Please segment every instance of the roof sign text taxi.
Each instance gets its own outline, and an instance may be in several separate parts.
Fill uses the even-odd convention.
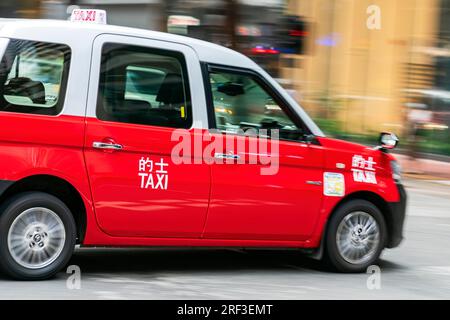
[[[76,22],[86,22],[100,24],[106,24],[107,22],[106,15],[106,11],[104,10],[92,9],[74,9],[72,12],[70,20]]]

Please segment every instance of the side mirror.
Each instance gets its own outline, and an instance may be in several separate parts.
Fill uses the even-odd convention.
[[[380,144],[379,149],[386,151],[386,150],[393,149],[397,146],[399,140],[395,134],[386,132],[382,132],[380,135],[379,142]]]

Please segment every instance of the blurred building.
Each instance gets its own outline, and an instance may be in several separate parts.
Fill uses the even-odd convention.
[[[24,18],[39,18],[41,13],[40,8],[40,0],[0,0],[0,17],[5,18],[15,18],[19,17]]]
[[[429,54],[425,48],[434,48],[439,34],[441,4],[439,0],[375,0],[313,0],[303,1],[290,0],[287,7],[289,13],[306,17],[309,23],[310,36],[308,37],[306,55],[288,57],[291,61],[283,70],[284,77],[294,79],[294,87],[301,95],[302,104],[317,118],[339,119],[342,129],[347,132],[368,133],[389,130],[399,133],[405,132],[407,114],[404,106],[410,97],[407,91],[413,88],[429,89],[434,86],[435,65],[433,56]],[[380,29],[368,29],[367,21],[371,15],[367,10],[372,4],[380,8]]]
[[[106,10],[108,14],[108,23],[110,24],[141,28],[156,30],[161,30],[164,17],[164,1],[156,0],[41,0],[41,17],[51,19],[68,19],[74,6],[78,6],[82,8],[93,8]]]

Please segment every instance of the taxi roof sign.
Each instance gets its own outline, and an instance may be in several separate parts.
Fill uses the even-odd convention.
[[[92,9],[74,9],[72,12],[71,16],[70,21],[77,22],[84,22],[100,24],[107,24],[106,14],[106,10]]]

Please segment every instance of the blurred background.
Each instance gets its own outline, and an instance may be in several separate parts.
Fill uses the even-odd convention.
[[[398,152],[412,159],[418,157],[448,162],[450,151],[450,20],[445,18],[450,12],[450,0],[252,0],[3,0],[0,4],[0,17],[68,19],[74,7],[105,9],[108,14],[108,23],[187,35],[230,47],[252,58],[263,67],[285,87],[328,135],[369,144],[375,143],[380,131],[392,131],[400,136],[401,142]]]

